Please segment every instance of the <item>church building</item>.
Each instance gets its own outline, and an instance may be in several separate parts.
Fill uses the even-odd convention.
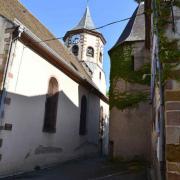
[[[108,140],[107,135],[109,110],[108,99],[106,96],[106,87],[105,74],[103,68],[103,48],[106,42],[102,34],[96,29],[91,17],[89,8],[87,7],[83,16],[77,26],[66,33],[64,37],[64,44],[57,40],[53,34],[38,20],[17,0],[0,0],[0,85],[1,89],[0,100],[0,177],[35,170],[33,169],[46,167],[61,162],[98,153],[107,153]]]
[[[65,43],[69,50],[78,58],[83,66],[86,70],[93,81],[103,94],[106,94],[106,83],[105,76],[103,68],[103,51],[106,41],[102,34],[96,30],[95,26],[91,17],[89,7],[87,7],[83,17],[82,18],[77,26],[71,30],[67,32],[64,38]]]

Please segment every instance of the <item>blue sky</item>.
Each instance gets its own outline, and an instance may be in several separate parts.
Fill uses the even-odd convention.
[[[70,30],[72,28],[78,23],[84,12],[86,7],[87,0],[20,0],[23,5],[29,10],[57,37],[61,37],[65,35],[66,31]],[[92,17],[95,23],[96,27],[118,20],[126,18],[131,16],[137,5],[133,0],[90,0],[89,5],[91,12]],[[107,86],[109,87],[110,60],[108,55],[108,51],[115,43],[119,37],[127,22],[122,22],[124,23],[119,23],[105,28],[100,30],[105,37],[107,41],[104,51],[105,56],[104,57],[104,68],[106,75]]]

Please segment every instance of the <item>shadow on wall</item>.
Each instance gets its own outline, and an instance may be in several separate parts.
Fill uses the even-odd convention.
[[[54,133],[43,132],[43,128],[45,111],[45,107],[46,95],[42,95],[29,97],[11,93],[7,93],[7,95],[9,102],[5,104],[5,108],[3,124],[7,123],[12,125],[12,130],[8,131],[2,130],[0,137],[3,141],[1,149],[1,153],[2,157],[0,163],[1,166],[0,171],[0,175],[4,175],[33,170],[37,166],[45,166],[75,158],[97,152],[97,146],[98,138],[94,134],[98,135],[98,127],[99,117],[100,102],[97,96],[90,94],[84,88],[79,88],[79,93],[78,106],[62,91],[59,92],[58,105],[57,109],[56,130]],[[84,136],[80,136],[79,134],[81,102],[81,98],[84,94],[87,98],[88,105],[87,110],[87,125],[86,123],[87,132]],[[94,114],[91,110],[94,109]]]
[[[99,133],[99,124],[100,106],[100,101],[99,97],[95,96],[91,91],[87,91],[87,90],[80,86],[79,87],[79,99],[80,115],[84,115],[84,105],[83,101],[84,97],[85,97],[87,101],[86,114],[86,119],[83,120],[83,121],[85,120],[85,127],[86,131],[84,135],[79,135],[81,136],[81,140],[84,138],[85,139],[86,137],[86,143],[83,139],[83,142],[81,141],[82,146],[81,147],[83,147],[88,142],[91,147],[87,146],[88,148],[92,148],[92,146],[96,147],[96,152],[97,152]],[[81,149],[80,146],[76,148],[79,149]],[[87,150],[88,152],[88,149]]]

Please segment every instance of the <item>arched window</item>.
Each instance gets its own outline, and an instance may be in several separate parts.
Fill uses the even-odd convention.
[[[79,135],[85,135],[87,131],[86,126],[87,112],[87,100],[85,94],[83,97],[82,95],[81,103],[81,107],[80,120]]]
[[[87,50],[87,51],[86,55],[90,57],[94,57],[94,49],[92,47],[88,47]]]
[[[78,56],[79,50],[79,49],[78,45],[74,45],[72,48],[72,53],[76,56]]]
[[[101,64],[102,62],[102,53],[100,51],[99,60]]]
[[[59,89],[57,80],[53,77],[52,77],[49,82],[48,93],[46,98],[45,107],[45,112],[44,123],[43,130],[44,132],[55,133],[56,131],[56,125],[57,111],[58,103]]]

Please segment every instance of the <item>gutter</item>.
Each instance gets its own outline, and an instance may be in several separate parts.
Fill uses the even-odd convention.
[[[24,30],[19,38],[20,41],[22,42],[27,46],[32,49],[42,57],[43,57],[49,62],[55,66],[59,69],[76,82],[80,84],[86,88],[87,89],[92,89],[92,92],[98,96],[98,97],[104,101],[104,102],[109,103],[109,99],[102,93],[99,91],[95,84],[89,80],[80,73],[77,71],[69,64],[58,54],[45,43],[39,41],[43,41],[40,39],[27,28],[23,26],[24,28],[23,27]],[[21,24],[18,22],[19,23],[16,22],[17,25]],[[36,42],[41,42],[39,43],[34,43]]]

